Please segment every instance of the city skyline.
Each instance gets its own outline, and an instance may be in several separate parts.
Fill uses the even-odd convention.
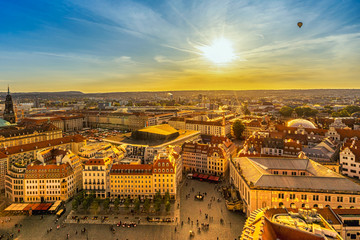
[[[69,1],[5,2],[0,10],[0,81],[4,84],[0,91],[4,92],[9,83],[13,92],[78,90],[84,92],[159,91],[182,90],[248,90],[265,89],[360,88],[358,79],[360,56],[356,51],[360,46],[360,18],[359,14],[360,4],[356,1],[298,1],[294,2],[268,1],[155,1],[80,1]],[[304,23],[300,29],[297,25],[298,21]]]

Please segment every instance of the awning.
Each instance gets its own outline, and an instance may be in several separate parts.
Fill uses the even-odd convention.
[[[13,208],[16,207],[17,204],[12,204],[6,208],[5,211],[12,211]]]
[[[28,204],[24,209],[24,211],[29,211],[29,210],[34,208],[32,207],[36,204]]]
[[[198,176],[198,173],[194,173],[192,177],[195,178],[199,177]]]
[[[219,177],[217,176],[210,176],[208,179],[208,180],[218,182],[219,181]]]
[[[61,203],[63,201],[56,201],[51,207],[49,210],[50,211],[55,211]]]
[[[204,179],[208,179],[209,175],[204,175],[203,174],[202,179],[206,180]]]

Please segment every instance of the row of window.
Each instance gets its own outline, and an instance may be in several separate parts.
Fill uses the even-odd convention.
[[[335,199],[335,196],[326,195],[324,200],[330,202]],[[349,203],[354,203],[356,202],[356,198],[354,197],[349,197]],[[337,202],[343,202],[343,196],[337,196],[336,199]],[[319,201],[319,195],[311,195],[313,196],[312,200],[315,201]],[[307,200],[308,198],[306,194],[301,194],[301,200]],[[278,196],[279,199],[283,199],[285,198],[284,193],[279,193]],[[293,199],[292,200],[296,198],[296,195],[294,194],[289,194],[289,199]]]
[[[291,174],[292,176],[296,176],[297,174],[297,172],[292,171]],[[272,172],[276,175],[280,175],[279,174],[280,171],[274,171]],[[286,171],[282,171],[282,175],[288,175],[288,172]],[[300,176],[304,176],[307,174],[304,172],[300,172]]]

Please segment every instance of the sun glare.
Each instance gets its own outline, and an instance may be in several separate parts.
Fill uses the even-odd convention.
[[[233,50],[232,45],[230,41],[224,38],[218,38],[220,39],[215,39],[211,45],[199,46],[198,48],[201,52],[202,50],[202,55],[209,60],[216,64],[224,64],[228,63],[232,61],[236,58],[236,56]]]

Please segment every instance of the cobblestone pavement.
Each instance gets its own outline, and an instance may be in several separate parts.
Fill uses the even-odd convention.
[[[110,224],[65,224],[57,230],[57,226],[63,223],[67,216],[62,216],[59,221],[61,223],[55,223],[56,216],[52,215],[45,215],[41,221],[40,216],[10,216],[12,221],[0,224],[0,234],[8,232],[13,232],[15,237],[20,240],[55,239],[66,239],[69,233],[69,239],[108,239],[131,240],[144,239],[148,240],[153,239],[172,239],[176,240],[189,239],[189,231],[192,230],[196,235],[191,239],[204,239],[209,240],[224,239],[228,240],[235,239],[240,236],[246,218],[244,214],[231,212],[226,209],[225,203],[219,192],[214,189],[216,185],[204,182],[200,182],[195,180],[186,180],[184,185],[181,190],[180,199],[180,219],[177,225],[158,224],[154,225],[147,225],[141,224],[134,228],[129,228],[115,227],[115,235],[110,230]],[[202,202],[194,200],[194,195],[199,192],[207,194]],[[209,223],[209,230],[198,232],[197,219],[200,227],[202,223]],[[213,196],[216,201],[212,201],[211,208],[208,204]],[[80,233],[84,226],[88,230],[84,233]],[[15,223],[22,224],[22,227],[14,227]],[[222,225],[220,222],[221,218],[225,221]],[[52,231],[48,233],[46,231],[52,227]],[[185,198],[187,194],[191,194],[189,198]],[[0,217],[3,220],[9,217]],[[190,217],[190,223],[188,223],[188,217]],[[143,217],[141,222],[146,221]],[[209,216],[206,220],[205,214]],[[216,200],[221,199],[220,203]],[[180,225],[183,220],[183,226]],[[193,187],[195,191],[191,191]],[[20,233],[17,232],[20,228]]]

